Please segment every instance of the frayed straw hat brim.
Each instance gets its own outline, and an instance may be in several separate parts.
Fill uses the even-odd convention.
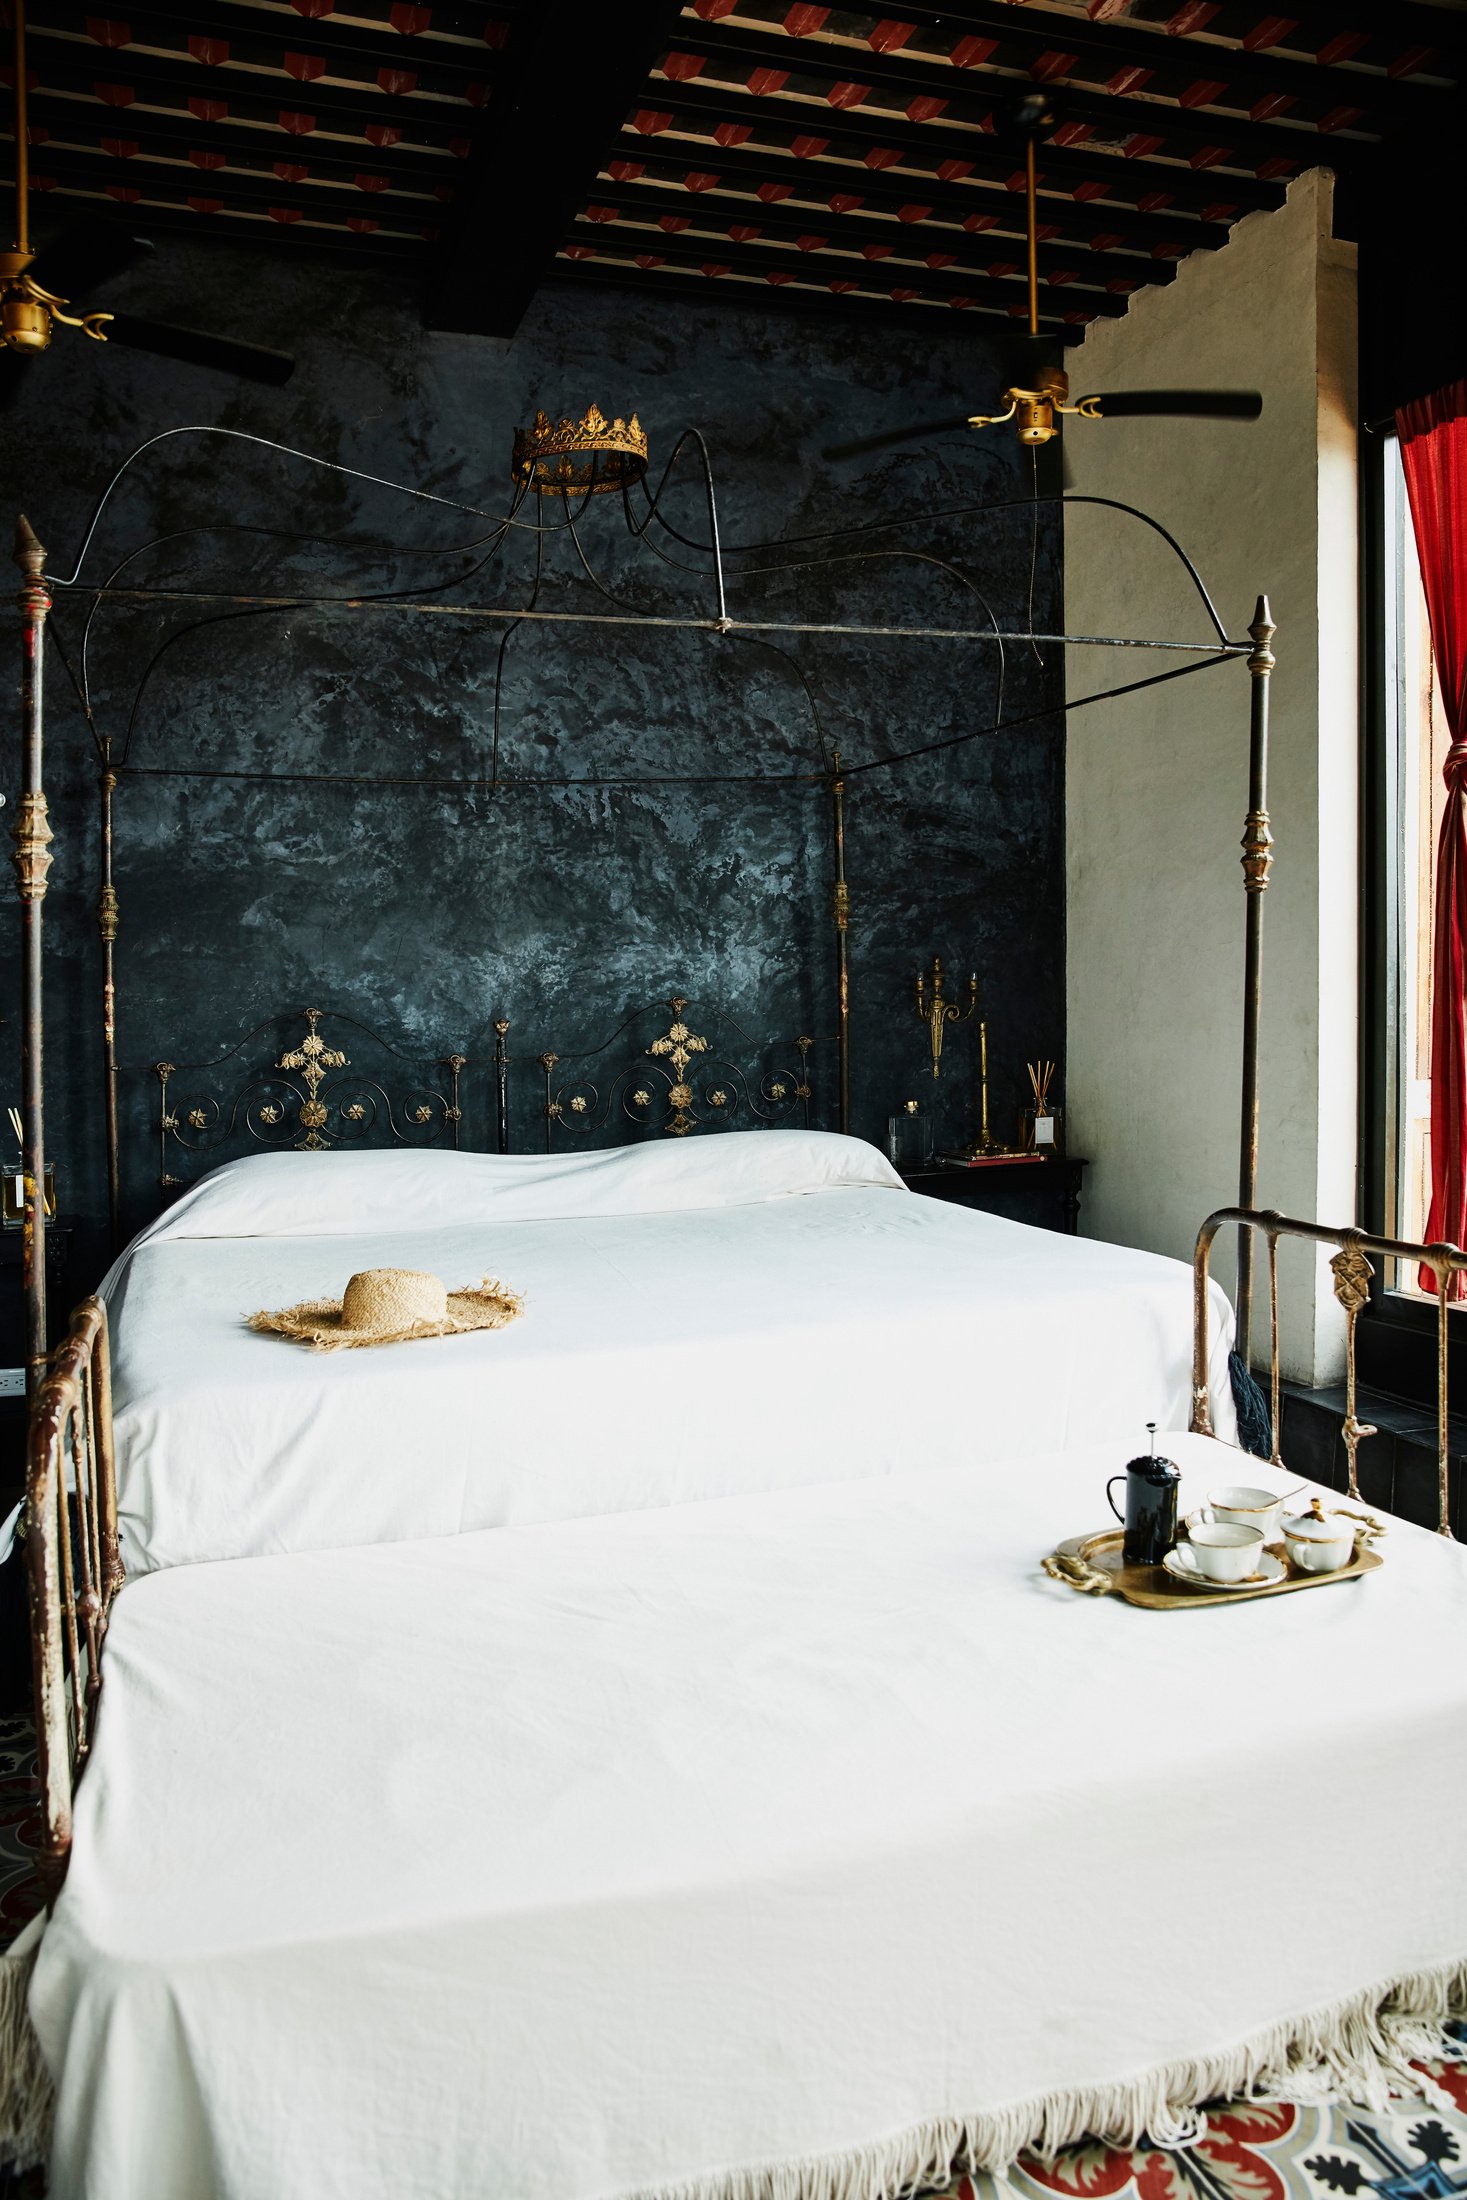
[[[349,1349],[470,1333],[503,1327],[523,1313],[523,1298],[493,1279],[485,1278],[480,1286],[447,1294],[448,1319],[441,1322],[417,1322],[395,1330],[350,1330],[343,1327],[341,1299],[306,1302],[284,1310],[257,1312],[246,1317],[247,1326],[260,1333],[276,1334],[321,1351]]]

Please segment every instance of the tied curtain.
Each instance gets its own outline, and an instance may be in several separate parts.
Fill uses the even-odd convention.
[[[1452,741],[1443,770],[1447,792],[1438,849],[1434,935],[1431,1064],[1431,1197],[1426,1238],[1461,1246],[1467,1239],[1467,381],[1460,381],[1397,412],[1397,426],[1440,691]],[[1423,1265],[1419,1272],[1421,1289],[1437,1292],[1436,1273]],[[1467,1275],[1451,1278],[1451,1296],[1467,1298]]]

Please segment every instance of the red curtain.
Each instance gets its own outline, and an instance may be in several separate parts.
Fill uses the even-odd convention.
[[[1397,413],[1402,458],[1427,606],[1439,688],[1452,739],[1444,770],[1447,793],[1438,849],[1434,938],[1431,1068],[1431,1199],[1426,1238],[1461,1245],[1467,1240],[1467,382],[1459,382]],[[1435,1272],[1423,1266],[1418,1273],[1422,1289],[1436,1292]],[[1452,1278],[1452,1296],[1467,1297],[1467,1275]]]

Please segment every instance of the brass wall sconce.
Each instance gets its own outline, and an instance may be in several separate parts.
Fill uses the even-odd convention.
[[[966,1022],[975,1014],[977,1003],[977,973],[969,975],[967,1007],[960,1009],[956,1001],[949,1001],[943,994],[942,966],[939,958],[934,955],[930,997],[924,977],[919,973],[916,980],[917,1012],[919,1018],[929,1029],[933,1078],[939,1077],[945,1028],[949,1022]]]

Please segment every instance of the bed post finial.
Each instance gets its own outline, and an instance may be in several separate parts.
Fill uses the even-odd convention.
[[[44,1371],[47,1337],[45,1250],[45,1145],[42,1072],[43,1028],[42,911],[51,859],[51,834],[43,778],[43,635],[51,601],[44,580],[45,553],[26,517],[17,517],[14,556],[21,575],[18,603],[22,625],[22,753],[21,796],[11,836],[22,922],[22,1093],[25,1212],[23,1255],[27,1390],[33,1398]]]
[[[1242,843],[1246,914],[1245,921],[1244,1021],[1239,1170],[1239,1205],[1248,1210],[1256,1205],[1259,1134],[1259,1045],[1261,1012],[1263,897],[1269,884],[1273,852],[1267,793],[1270,679],[1277,663],[1270,645],[1276,630],[1266,593],[1258,596],[1250,635],[1254,646],[1246,660],[1251,684],[1249,802]],[[1251,1338],[1253,1241],[1250,1229],[1239,1234],[1236,1352],[1243,1372],[1247,1370]]]

